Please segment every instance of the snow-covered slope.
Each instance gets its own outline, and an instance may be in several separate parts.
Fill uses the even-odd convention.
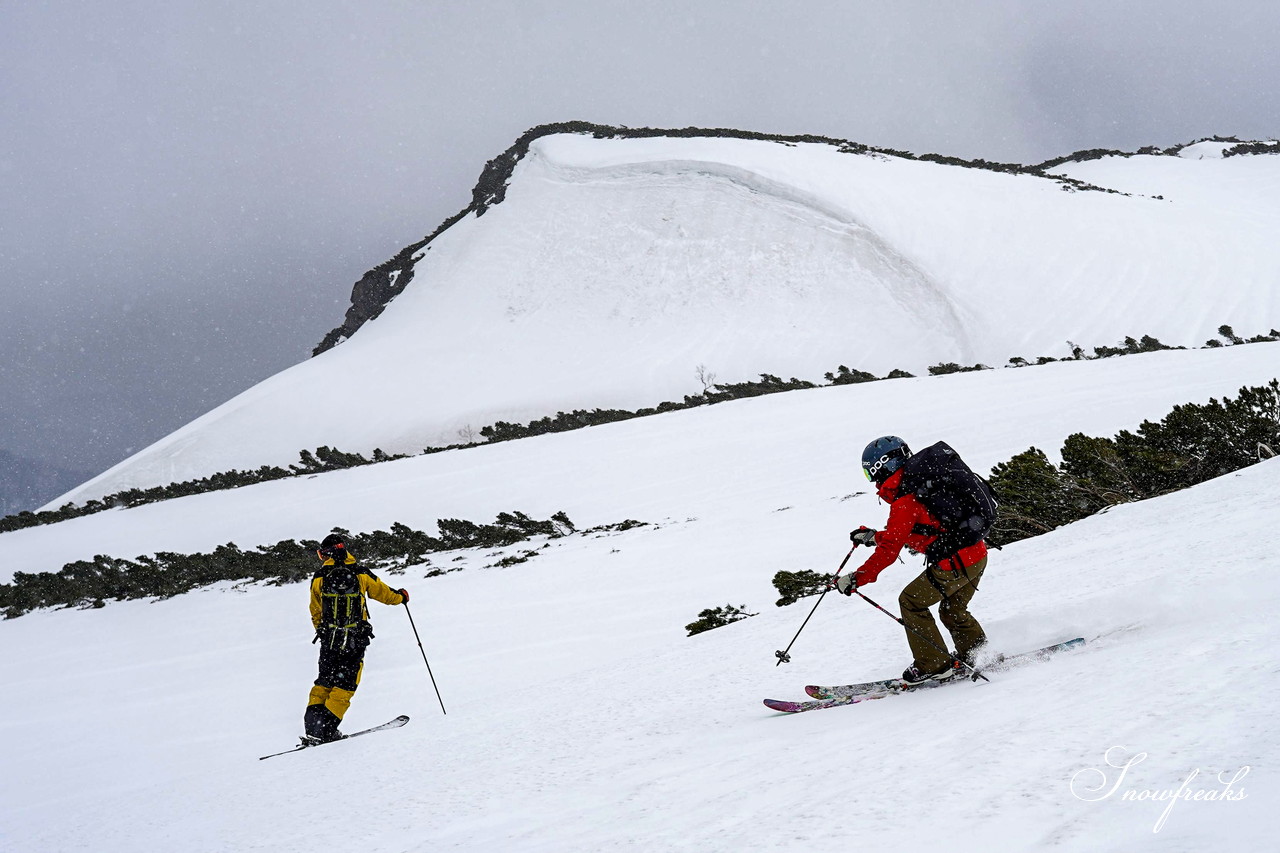
[[[1280,343],[1261,343],[1210,350],[1163,352],[1117,358],[795,391],[569,432],[430,455],[93,514],[52,525],[0,534],[0,581],[16,571],[55,571],[66,563],[103,554],[125,558],[156,551],[203,552],[230,541],[247,548],[291,538],[319,539],[334,525],[355,531],[386,529],[396,522],[431,530],[440,517],[489,521],[499,512],[517,509],[542,518],[564,509],[578,525],[592,526],[634,518],[645,520],[734,517],[737,509],[723,495],[744,489],[778,507],[819,495],[832,499],[866,487],[857,464],[867,439],[890,432],[919,444],[945,435],[981,472],[1034,444],[1052,455],[1073,431],[1105,436],[1166,414],[1173,405],[1234,395],[1242,385],[1260,385],[1280,374]]]
[[[892,430],[918,444],[945,437],[980,467],[1037,443],[1051,452],[1069,431],[1106,432],[1163,414],[1170,403],[1222,394],[1274,375],[1280,344],[1264,344],[796,392],[487,447],[189,498],[0,536],[7,564],[33,570],[70,553],[125,553],[256,541],[447,515],[481,517],[501,509],[564,510],[584,524],[635,516],[659,524],[622,533],[554,540],[529,562],[497,570],[492,553],[467,552],[437,560],[465,570],[424,581],[421,566],[395,580],[413,591],[413,612],[449,713],[442,716],[404,613],[378,607],[376,639],[347,726],[353,729],[408,712],[408,728],[259,763],[257,756],[290,746],[314,669],[305,586],[214,588],[162,602],[111,603],[101,610],[42,612],[0,623],[0,680],[10,692],[0,716],[6,771],[0,775],[0,848],[18,850],[307,850],[332,837],[363,851],[856,850],[1269,850],[1270,807],[1279,795],[1275,668],[1280,460],[1156,500],[1126,506],[996,553],[973,606],[997,647],[1012,651],[1082,634],[1092,641],[1081,653],[971,684],[797,717],[776,717],[759,704],[763,697],[802,698],[803,684],[893,675],[907,662],[901,628],[860,601],[828,596],[792,650],[793,664],[775,668],[773,653],[793,636],[810,605],[775,609],[769,579],[778,568],[832,570],[848,546],[845,530],[885,517],[857,471],[858,452],[867,437]],[[761,615],[692,639],[681,630],[703,607],[740,603]],[[1219,792],[1247,766],[1232,788],[1246,799],[1174,802],[1124,798],[1125,792]],[[866,592],[888,606],[919,566],[893,566]],[[1146,754],[1122,779],[1105,758]]]
[[[408,288],[377,318],[335,349],[268,379],[62,498],[78,502],[133,486],[149,486],[224,470],[295,461],[299,450],[328,444],[348,451],[409,451],[458,441],[458,431],[580,408],[648,406],[701,390],[693,375],[700,364],[723,381],[743,381],[763,372],[816,380],[840,364],[883,374],[896,367],[918,373],[940,361],[1000,365],[1012,356],[1063,355],[1068,338],[1087,347],[1150,333],[1172,344],[1199,345],[1223,322],[1251,332],[1280,325],[1279,157],[1263,155],[1207,160],[1144,157],[1064,165],[1059,171],[1143,195],[1070,191],[1051,178],[993,172],[875,154],[843,153],[831,145],[706,138],[604,139],[562,134],[540,138],[517,165],[503,202],[451,226],[429,245]]]

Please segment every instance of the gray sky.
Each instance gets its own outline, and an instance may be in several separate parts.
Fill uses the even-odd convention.
[[[354,280],[464,206],[482,165],[533,124],[572,119],[636,126],[726,126],[772,132],[826,134],[878,146],[1031,163],[1081,148],[1168,145],[1214,134],[1259,138],[1280,134],[1280,5],[1269,0],[1204,2],[744,2],[569,0],[562,2],[184,2],[0,2],[0,296],[8,322],[0,339],[0,448],[77,469],[101,470],[258,381],[300,360],[343,315]]]

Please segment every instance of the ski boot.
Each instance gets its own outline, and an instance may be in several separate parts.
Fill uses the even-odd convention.
[[[914,686],[931,681],[944,681],[954,677],[957,671],[954,662],[949,662],[940,669],[932,672],[922,672],[913,664],[905,670],[902,676],[903,683],[908,686]]]

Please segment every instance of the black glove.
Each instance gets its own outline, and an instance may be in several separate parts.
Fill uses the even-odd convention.
[[[401,595],[403,599],[402,603],[407,603],[409,600],[409,594],[406,589],[402,588],[396,591]]]
[[[865,526],[861,526],[850,533],[850,540],[856,545],[862,545],[872,547],[876,547],[875,535],[875,531]]]
[[[836,579],[835,586],[837,591],[847,596],[851,595],[858,585],[855,577],[855,573],[851,572],[849,574],[840,576]]]

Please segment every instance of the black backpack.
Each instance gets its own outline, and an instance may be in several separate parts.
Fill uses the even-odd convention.
[[[321,621],[318,628],[317,637],[325,648],[333,650],[358,652],[367,646],[372,636],[371,625],[364,619],[364,601],[356,571],[345,565],[333,565],[318,573],[321,578]]]
[[[954,450],[944,442],[938,442],[911,456],[904,462],[899,489],[899,495],[912,494],[938,519],[941,528],[917,524],[917,534],[937,536],[925,551],[928,562],[935,565],[962,549],[982,541],[997,519],[998,505],[989,484],[969,468]]]

